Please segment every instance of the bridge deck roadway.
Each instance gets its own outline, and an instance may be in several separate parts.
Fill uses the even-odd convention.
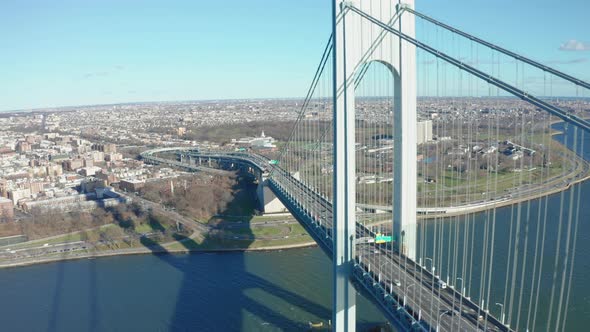
[[[453,288],[441,289],[438,285],[438,279],[424,268],[389,248],[364,243],[356,245],[356,254],[355,277],[357,286],[364,286],[364,292],[368,292],[390,320],[399,328],[409,330],[454,331],[512,331]],[[328,256],[332,257],[332,206],[330,201],[279,167],[270,165],[267,159],[259,155],[243,153],[199,153],[195,151],[187,151],[193,155],[207,158],[246,163],[257,168],[263,173],[272,172],[270,186],[273,191],[294,216],[308,231]],[[357,238],[372,233],[360,223],[357,223]],[[399,280],[400,286],[395,285],[395,280]],[[143,158],[155,158],[149,154]],[[158,158],[161,164],[167,160]],[[169,164],[179,163],[171,160]]]

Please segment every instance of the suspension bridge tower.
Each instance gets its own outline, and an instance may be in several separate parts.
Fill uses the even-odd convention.
[[[355,292],[350,282],[350,278],[355,255],[356,203],[356,189],[355,80],[365,65],[374,62],[380,62],[390,69],[394,84],[391,92],[393,96],[393,127],[390,132],[394,137],[393,176],[393,235],[398,247],[409,259],[415,259],[416,251],[416,190],[417,186],[416,145],[416,48],[349,9],[354,6],[369,15],[411,37],[415,37],[415,20],[413,15],[401,15],[404,5],[413,8],[414,0],[333,0],[333,50],[334,142],[334,248],[333,254],[334,274],[333,324],[336,331],[354,331],[356,322],[355,311]]]

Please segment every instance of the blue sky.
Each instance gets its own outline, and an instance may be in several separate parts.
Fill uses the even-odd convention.
[[[284,97],[298,97],[305,94],[330,31],[330,0],[225,0],[221,1],[105,0],[98,1],[64,0],[1,0],[0,5],[0,111],[31,108],[140,101]],[[590,44],[590,30],[587,23],[590,4],[582,0],[557,2],[536,0],[502,1],[467,0],[457,1],[417,1],[417,9],[445,22],[511,49],[552,65],[586,80],[590,80],[590,51],[584,49]],[[559,50],[564,45],[580,51]]]

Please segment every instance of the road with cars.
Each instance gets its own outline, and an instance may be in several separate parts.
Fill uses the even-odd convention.
[[[384,298],[388,296],[395,297],[397,303],[402,305],[405,311],[410,312],[413,318],[424,330],[445,331],[511,331],[511,330],[451,287],[442,287],[438,278],[419,265],[392,250],[387,250],[369,243],[363,243],[356,246],[356,255],[357,263],[371,279],[373,289],[382,289]],[[332,212],[332,205],[329,200],[276,165],[271,165],[266,157],[245,153],[227,153],[226,158],[248,163],[266,174],[271,174],[271,188],[292,213],[310,232],[323,249],[331,256]],[[357,238],[364,237],[373,232],[357,221]],[[208,153],[202,157],[225,158],[223,153]],[[382,304],[382,299],[376,299]]]

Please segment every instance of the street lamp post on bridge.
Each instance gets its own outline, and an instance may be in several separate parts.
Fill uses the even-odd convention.
[[[426,261],[426,260],[430,260],[431,264],[431,272],[434,276],[435,272],[435,267],[433,261],[433,259],[428,257],[425,257],[424,259],[426,263]],[[425,264],[424,268],[426,269],[426,264]]]
[[[504,324],[505,324],[504,307],[505,306],[501,303],[495,303],[496,305],[501,307],[501,323]]]
[[[456,279],[461,281],[462,291],[461,294],[463,296],[465,296],[465,290],[464,281],[461,277],[457,277]],[[461,288],[457,287],[460,289],[461,289]]]

